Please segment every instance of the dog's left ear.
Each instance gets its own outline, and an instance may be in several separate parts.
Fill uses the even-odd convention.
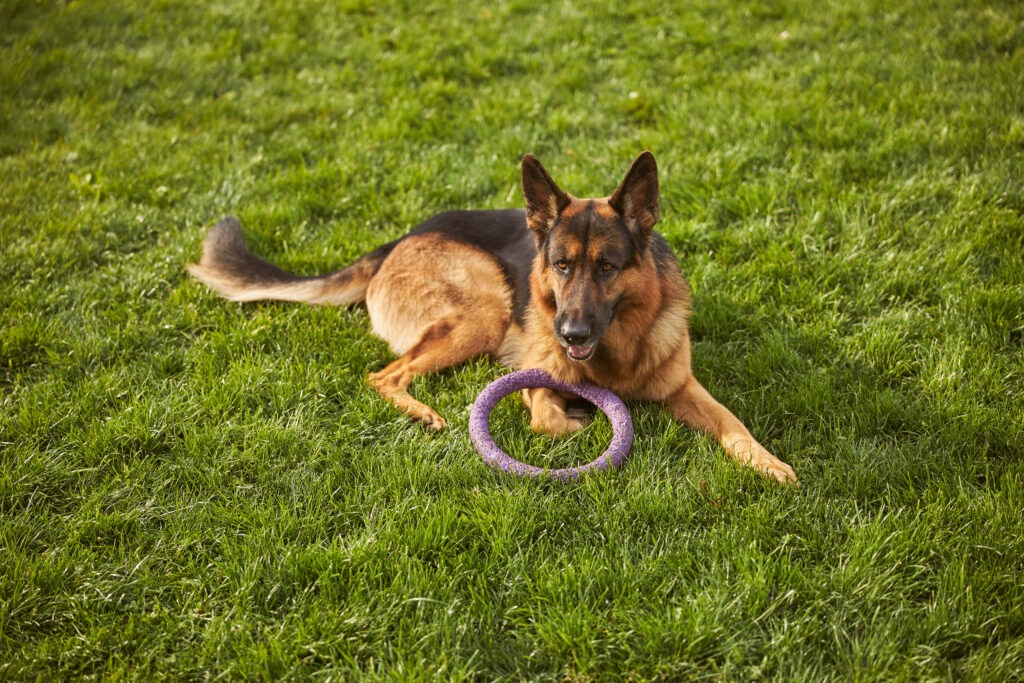
[[[659,220],[659,191],[656,162],[652,153],[646,150],[633,163],[621,184],[609,198],[609,205],[623,217],[628,228],[641,248],[645,249],[653,227]]]

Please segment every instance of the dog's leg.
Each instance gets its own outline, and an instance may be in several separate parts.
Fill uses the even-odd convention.
[[[756,441],[744,425],[726,408],[714,399],[710,394],[692,375],[683,387],[667,401],[674,416],[693,428],[701,430],[713,436],[721,443],[727,454],[739,463],[755,468],[768,478],[773,478],[782,483],[799,484],[794,470],[776,457]]]
[[[446,420],[433,409],[410,395],[407,390],[416,376],[441,370],[482,354],[495,352],[501,340],[494,327],[487,330],[471,324],[461,324],[448,320],[442,320],[430,326],[408,351],[380,371],[367,375],[368,382],[384,397],[399,409],[431,429],[440,431],[446,427]]]
[[[523,390],[522,394],[524,403],[531,413],[531,428],[535,431],[555,437],[580,430],[586,425],[585,421],[572,417],[568,414],[566,399],[553,390],[545,388],[531,388]]]

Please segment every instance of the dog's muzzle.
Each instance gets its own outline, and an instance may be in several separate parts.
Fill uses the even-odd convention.
[[[561,324],[558,337],[560,342],[566,350],[568,357],[575,361],[586,361],[593,355],[596,347],[596,340],[592,339],[593,333],[592,326],[582,321],[566,321]]]

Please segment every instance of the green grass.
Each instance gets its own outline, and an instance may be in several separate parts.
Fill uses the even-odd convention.
[[[1024,654],[1024,10],[1014,1],[828,2],[431,3],[63,2],[0,0],[0,553],[0,679],[612,680],[1023,680]],[[365,311],[272,304],[240,306],[219,300],[185,275],[207,227],[227,212],[238,213],[256,251],[303,274],[330,270],[442,209],[520,207],[516,165],[525,152],[537,153],[563,187],[579,195],[606,195],[641,149],[653,149],[661,166],[662,224],[694,288],[694,363],[701,380],[802,477],[799,491],[766,483],[654,406],[632,405],[638,436],[624,470],[569,484],[518,480],[487,469],[468,442],[468,405],[502,369],[483,359],[414,384],[450,422],[444,435],[426,434],[374,396],[362,378],[390,360],[386,345],[368,336]],[[563,465],[590,459],[609,434],[606,421],[556,448],[529,433],[523,408],[503,403],[493,428],[518,456]]]

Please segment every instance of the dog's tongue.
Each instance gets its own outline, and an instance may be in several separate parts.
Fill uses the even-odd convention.
[[[587,358],[590,354],[592,350],[590,347],[578,346],[569,346],[568,351],[569,355],[576,359],[582,359]]]

